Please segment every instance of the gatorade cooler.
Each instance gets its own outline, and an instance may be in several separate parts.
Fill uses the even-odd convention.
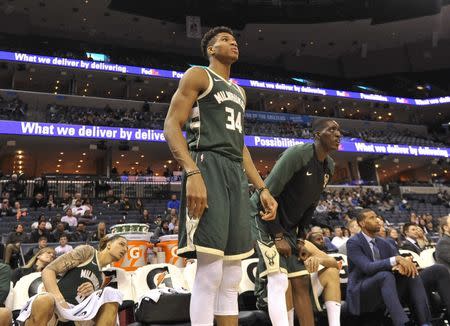
[[[120,235],[124,237],[128,240],[128,252],[121,260],[113,264],[113,266],[121,268],[128,271],[134,271],[139,267],[147,265],[147,252],[148,248],[152,248],[153,246],[150,242],[151,233],[149,232],[149,228],[147,224],[129,223],[131,224],[122,224],[111,226],[111,233],[114,235]]]
[[[180,258],[177,254],[178,244],[178,235],[174,234],[175,235],[168,235],[162,236],[159,238],[160,242],[155,246],[161,248],[162,248],[165,254],[165,262],[171,264],[175,265],[179,267],[184,267],[186,264],[186,260],[181,257]]]

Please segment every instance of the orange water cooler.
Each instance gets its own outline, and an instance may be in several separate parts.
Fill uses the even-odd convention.
[[[150,241],[150,234],[148,225],[146,224],[128,223],[130,224],[122,224],[111,226],[111,233],[121,235],[128,240],[128,252],[121,260],[113,264],[113,266],[121,268],[127,271],[134,271],[138,268],[147,265],[147,251],[153,247]]]

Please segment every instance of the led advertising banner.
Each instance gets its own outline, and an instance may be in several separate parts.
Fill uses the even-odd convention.
[[[165,78],[180,79],[184,73],[170,70],[164,70],[147,67],[142,67],[123,65],[105,62],[82,60],[30,54],[15,52],[0,51],[0,60],[25,63],[38,64],[79,69],[109,72],[117,73]],[[292,92],[302,94],[329,96],[353,99],[374,101],[378,102],[404,104],[411,105],[433,105],[445,103],[450,103],[450,96],[430,99],[415,99],[363,93],[336,90],[289,84],[234,78],[233,81],[237,84],[243,87],[249,87],[270,90]]]
[[[166,142],[162,130],[158,130],[131,128],[96,126],[76,125],[49,123],[12,121],[0,120],[0,134],[28,136],[63,137],[83,139],[122,140],[131,141],[154,142]],[[339,151],[346,152],[369,153],[375,154],[398,155],[435,157],[450,157],[450,148],[443,148],[388,144],[368,143],[358,139],[353,138],[351,139],[345,139],[340,143]],[[312,142],[312,139],[285,138],[279,137],[254,136],[245,136],[245,144],[249,147],[272,148],[286,148],[298,144]]]

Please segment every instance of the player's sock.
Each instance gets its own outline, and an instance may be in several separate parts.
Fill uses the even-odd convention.
[[[194,284],[191,295],[190,310],[191,325],[200,326],[208,326],[213,325],[214,319],[214,303],[222,278],[223,258],[213,255],[201,253],[197,253],[197,269]]]
[[[337,302],[333,301],[326,301],[325,304],[327,312],[328,322],[329,326],[340,326],[340,320],[341,304]]]
[[[267,288],[268,310],[271,321],[273,326],[285,326],[289,325],[288,315],[286,303],[286,291],[288,287],[288,278],[286,274],[280,272],[276,273],[272,273],[267,276],[268,280]]]
[[[239,314],[238,305],[238,296],[239,286],[242,276],[241,260],[234,260],[232,261],[223,261],[223,274],[221,283],[216,298],[215,305],[214,314],[220,316],[236,316]]]
[[[294,308],[292,308],[292,309],[288,311],[288,316],[289,326],[294,326]]]

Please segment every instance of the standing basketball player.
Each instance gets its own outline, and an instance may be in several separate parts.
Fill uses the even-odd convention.
[[[193,67],[186,71],[172,99],[164,127],[164,135],[174,156],[185,171],[183,179],[179,229],[179,245],[178,254],[184,257],[197,258],[197,270],[191,300],[190,313],[192,325],[213,325],[214,314],[219,325],[238,325],[238,288],[241,278],[241,260],[253,254],[249,218],[248,178],[258,190],[258,197],[262,205],[260,218],[268,220],[274,218],[277,205],[255,168],[248,150],[244,144],[244,119],[246,100],[245,91],[230,80],[230,67],[238,58],[239,53],[237,43],[231,30],[226,27],[215,27],[205,34],[201,43],[202,52],[209,60],[209,68]],[[182,127],[186,124],[187,143],[182,134]]]
[[[116,235],[102,238],[99,245],[100,252],[87,245],[79,246],[70,252],[64,254],[48,265],[42,272],[42,280],[47,293],[37,294],[29,299],[21,311],[17,320],[27,326],[51,326],[56,325],[57,321],[76,321],[77,325],[113,326],[117,324],[117,317],[118,305],[122,303],[122,294],[116,289],[109,287],[103,287],[103,276],[101,269],[112,263],[120,260],[127,253],[127,240],[121,236]],[[57,274],[62,276],[58,282],[56,278]]]
[[[267,308],[273,325],[288,325],[288,321],[293,319],[293,312],[288,313],[285,301],[285,294],[288,287],[289,279],[292,286],[295,311],[301,325],[308,326],[315,325],[310,295],[309,270],[316,270],[310,266],[311,258],[302,262],[306,257],[301,258],[303,243],[304,231],[309,225],[321,194],[329,181],[334,171],[334,162],[328,154],[333,151],[338,149],[341,136],[338,122],[328,119],[320,119],[313,122],[314,144],[303,144],[292,146],[283,153],[265,181],[267,186],[279,203],[276,218],[272,221],[262,221],[258,216],[260,205],[256,195],[251,197],[252,234],[257,243],[257,249],[259,260],[256,291],[259,308]],[[325,298],[329,321],[329,325],[339,325],[340,307],[340,292],[335,290],[334,294]],[[335,268],[336,277],[338,272]]]

